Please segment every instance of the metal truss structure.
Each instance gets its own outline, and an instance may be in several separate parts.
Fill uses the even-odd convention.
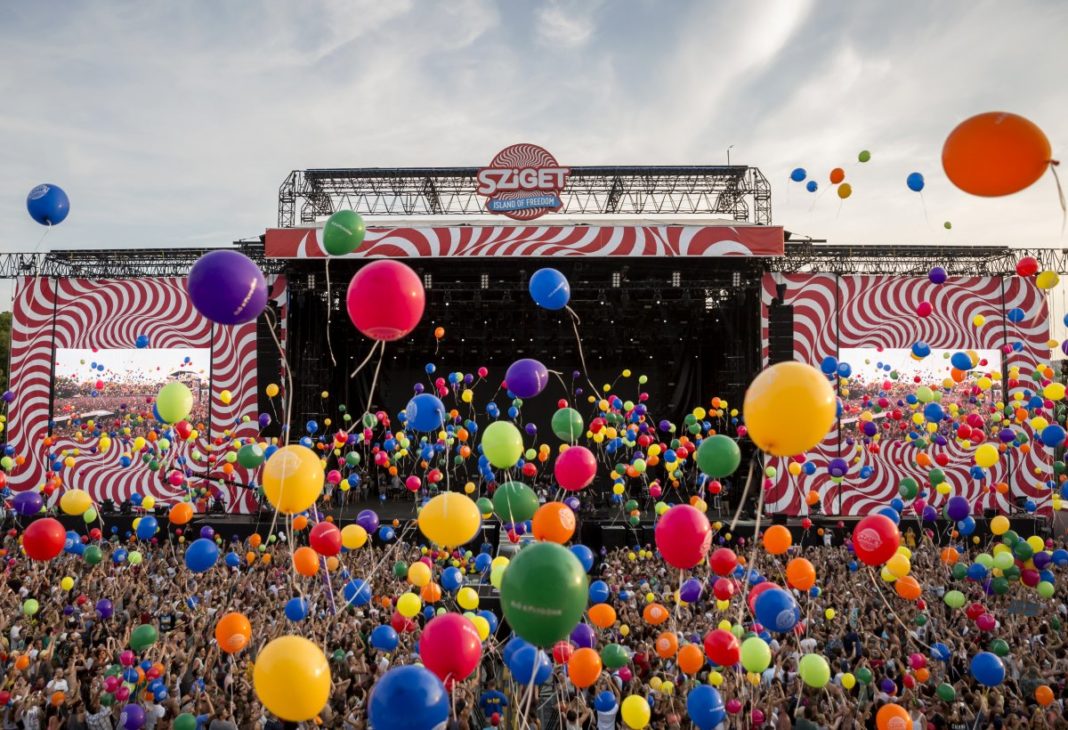
[[[1001,246],[890,246],[830,245],[820,242],[786,242],[784,257],[764,259],[768,271],[782,273],[820,272],[824,273],[917,276],[925,275],[935,266],[943,267],[950,276],[991,276],[1014,274],[1017,261],[1026,256],[1034,257],[1039,263],[1040,270],[1051,270],[1063,274],[1068,272],[1068,249],[1024,249]]]
[[[619,213],[653,215],[713,214],[751,223],[768,225],[772,222],[770,185],[759,169],[745,166],[608,166],[600,167],[572,167],[559,212],[566,214],[612,214]],[[311,223],[342,209],[351,209],[367,215],[491,215],[485,208],[485,199],[476,193],[477,167],[454,168],[380,168],[296,170],[290,173],[280,187],[278,201],[278,226],[284,228]]]

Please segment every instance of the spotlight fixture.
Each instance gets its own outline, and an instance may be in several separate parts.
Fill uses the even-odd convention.
[[[671,286],[678,288],[681,284],[681,272],[677,271],[673,271],[671,275]]]
[[[614,288],[619,288],[621,285],[621,276],[620,272],[613,272],[611,275],[611,286]]]
[[[732,272],[731,281],[732,286],[736,288],[741,286],[741,273],[737,271]]]
[[[424,273],[423,278],[423,284],[425,289],[432,289],[433,283],[432,274],[428,273]]]
[[[480,289],[485,290],[489,288],[489,276],[486,272],[480,275]]]
[[[316,285],[316,277],[314,273],[308,273],[306,279],[306,284],[309,289],[315,289]]]

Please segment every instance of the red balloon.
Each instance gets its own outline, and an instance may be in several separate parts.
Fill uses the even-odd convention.
[[[728,576],[735,568],[738,560],[736,554],[728,548],[717,548],[711,555],[709,560],[710,566],[715,574],[721,576]]]
[[[61,553],[66,539],[66,534],[62,524],[53,518],[42,518],[33,522],[25,529],[23,537],[23,546],[28,557],[34,560],[43,561],[51,560]]]
[[[425,666],[449,686],[451,682],[463,681],[477,668],[481,658],[481,642],[477,630],[470,620],[456,613],[446,613],[433,619],[426,624],[419,641],[420,656]]]
[[[729,579],[721,577],[716,580],[713,586],[713,592],[716,598],[724,601],[728,600],[734,595],[735,589],[735,584]]]
[[[410,632],[415,630],[416,624],[411,620],[405,617],[397,611],[393,612],[390,623],[393,629],[399,633]]]
[[[367,264],[355,274],[348,287],[346,304],[350,318],[358,330],[370,339],[381,341],[391,341],[399,339],[410,333],[420,321],[425,307],[425,293],[422,282],[416,272],[402,262],[390,259],[380,259]]]
[[[559,641],[553,646],[552,655],[555,663],[560,664],[566,664],[573,654],[575,650],[575,646],[568,641]]]
[[[716,629],[707,634],[704,640],[704,649],[706,654],[712,662],[724,667],[732,667],[740,661],[740,643],[737,637],[729,631],[721,629]]]
[[[557,457],[554,467],[554,475],[560,486],[569,491],[578,491],[589,485],[595,477],[597,465],[596,458],[590,450],[582,446],[572,446]]]
[[[1040,264],[1034,257],[1025,256],[1018,261],[1016,265],[1016,271],[1019,276],[1027,277],[1034,276],[1040,269]]]
[[[780,587],[768,580],[751,587],[746,597],[747,603],[751,613],[755,613],[755,601],[763,592]]]
[[[668,565],[682,569],[690,569],[702,561],[708,553],[711,544],[712,532],[708,518],[697,509],[689,505],[676,505],[662,515],[655,528],[655,543]]]
[[[974,602],[968,606],[965,612],[967,617],[971,620],[975,621],[977,618],[986,613],[986,608],[980,603]]]
[[[309,544],[318,554],[329,557],[334,556],[340,553],[342,546],[342,537],[341,532],[334,524],[326,522],[322,522],[313,527],[309,535]]]
[[[853,532],[853,547],[858,558],[867,565],[881,565],[887,562],[897,551],[901,542],[899,530],[892,520],[883,515],[870,515],[857,523]]]

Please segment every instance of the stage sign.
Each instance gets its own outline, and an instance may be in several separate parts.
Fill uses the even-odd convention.
[[[497,154],[487,167],[481,169],[477,176],[477,194],[487,197],[486,208],[489,212],[504,215],[515,220],[528,221],[559,209],[562,205],[560,197],[565,188],[570,169],[559,165],[553,155],[539,146],[527,143],[522,143],[509,146]]]
[[[784,255],[784,229],[778,226],[732,225],[468,225],[388,227],[369,227],[363,245],[345,258],[531,257],[748,257],[780,256]],[[266,230],[265,255],[269,258],[298,259],[327,257],[318,228],[287,228]]]

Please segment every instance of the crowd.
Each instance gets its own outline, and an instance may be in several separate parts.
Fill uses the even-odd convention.
[[[690,728],[686,697],[693,687],[713,683],[728,704],[725,728],[873,728],[877,709],[891,700],[908,709],[915,728],[1067,728],[1061,697],[1068,679],[1066,580],[1058,572],[1055,597],[1044,602],[1018,582],[1004,595],[986,595],[980,582],[954,579],[929,536],[921,536],[912,553],[912,575],[924,588],[921,602],[905,602],[869,566],[858,565],[847,544],[794,545],[786,556],[771,555],[751,540],[733,543],[740,560],[732,581],[738,592],[725,607],[711,592],[716,578],[705,563],[690,573],[702,583],[702,597],[689,603],[675,603],[681,577],[649,545],[599,553],[589,579],[607,583],[617,620],[594,631],[594,649],[616,644],[626,648],[626,665],[603,672],[593,685],[580,690],[568,681],[567,666],[557,661],[551,681],[533,691],[516,683],[506,668],[507,627],[486,639],[480,667],[452,689],[449,730],[479,730],[485,727],[592,729],[623,727],[619,700],[636,694],[648,699],[652,728]],[[5,589],[0,592],[0,654],[7,667],[0,693],[2,728],[120,728],[128,701],[142,704],[145,728],[290,728],[266,712],[253,689],[251,665],[262,645],[295,629],[286,609],[292,598],[303,596],[308,610],[298,631],[322,647],[331,664],[332,694],[317,720],[301,727],[368,728],[367,706],[377,680],[392,667],[417,662],[422,615],[411,624],[401,621],[397,646],[387,653],[371,645],[374,628],[397,623],[397,599],[412,588],[402,567],[426,557],[428,549],[411,542],[416,532],[402,528],[397,541],[343,553],[335,569],[307,578],[294,574],[289,538],[231,545],[236,557],[197,575],[186,569],[177,540],[135,546],[103,541],[103,560],[95,565],[70,552],[44,564],[20,556],[16,529],[4,537]],[[664,632],[697,646],[723,622],[749,632],[755,628],[744,599],[745,586],[764,579],[786,586],[785,561],[801,554],[815,566],[818,589],[794,592],[803,613],[802,630],[767,636],[774,660],[762,674],[704,664],[696,671],[684,666],[681,653],[664,649]],[[252,640],[241,652],[224,653],[212,636],[217,621],[231,610],[245,613],[253,626]],[[1007,672],[1003,683],[992,688],[979,685],[969,672],[969,658],[997,643]],[[828,658],[834,679],[817,691],[799,677],[798,661],[812,651]],[[941,598],[955,588],[996,618],[994,628],[981,631],[963,610],[949,608]],[[350,575],[366,577],[375,597],[363,606],[346,606],[338,588]],[[156,628],[159,641],[135,655],[126,654],[134,628],[145,623]],[[653,601],[668,607],[669,619],[653,626],[645,609]],[[113,562],[115,552],[140,547],[143,563]],[[128,699],[114,676],[132,670],[134,687]],[[455,590],[445,590],[437,606],[459,611]],[[1056,699],[1043,707],[1035,700],[1038,687],[1050,687]],[[468,584],[490,582],[466,560]],[[938,641],[952,654],[942,661],[932,649]],[[444,563],[437,561],[433,572],[439,581]],[[110,601],[111,611],[101,611],[100,600]],[[485,598],[483,608],[501,612]]]

